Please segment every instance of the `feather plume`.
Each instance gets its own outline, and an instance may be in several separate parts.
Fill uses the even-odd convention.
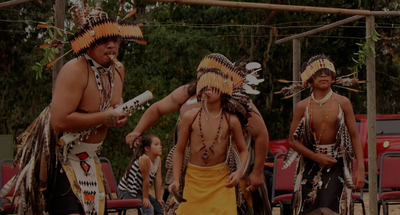
[[[13,204],[15,200],[19,206],[18,211],[18,215],[26,214],[39,215],[43,214],[45,202],[43,194],[42,195],[43,187],[48,188],[45,186],[38,186],[38,182],[40,181],[40,172],[46,172],[46,177],[48,176],[52,177],[54,175],[56,162],[55,161],[55,147],[57,143],[57,134],[52,129],[50,122],[50,107],[46,107],[42,112],[34,121],[18,138],[21,143],[21,148],[17,153],[15,158],[14,165],[19,165],[19,169],[12,183],[15,183],[15,192],[12,201]],[[17,192],[19,194],[17,199],[16,196]]]
[[[336,87],[341,88],[352,91],[357,93],[362,92],[360,90],[348,87],[341,86],[339,85],[335,85]]]
[[[52,61],[46,65],[46,68],[48,68],[55,64],[56,62],[65,56],[72,51],[72,49],[70,50],[58,58]]]
[[[52,28],[55,26],[53,26],[46,24],[41,23],[36,26],[39,28]]]
[[[130,17],[136,13],[137,11],[136,7],[135,9],[134,9],[125,16],[121,21],[126,19]]]
[[[0,195],[1,197],[5,197],[10,191],[15,184],[16,182],[16,176],[14,175],[3,187],[0,191]]]
[[[76,5],[73,5],[69,10],[71,17],[75,25],[78,30],[82,29],[83,25],[85,21],[85,11],[83,9]]]
[[[165,178],[165,183],[167,184],[171,184],[173,181],[172,163],[173,157],[173,153],[176,147],[176,144],[170,151],[165,162],[165,166],[167,170],[167,172]]]
[[[299,81],[291,81],[284,79],[277,79],[278,82],[285,83],[302,83]]]

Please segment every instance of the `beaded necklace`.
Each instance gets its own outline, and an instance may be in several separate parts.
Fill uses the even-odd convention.
[[[330,98],[330,104],[324,125],[323,124],[322,130],[317,140],[316,133],[312,130],[313,112],[313,102],[311,102],[310,107],[310,131],[313,136],[317,147],[319,146],[321,139],[328,121],[330,115],[332,102],[332,98]],[[319,152],[318,150],[317,153]]]
[[[199,114],[199,125],[200,133],[202,141],[203,146],[198,150],[201,151],[204,149],[206,150],[202,153],[202,157],[204,160],[208,159],[209,155],[208,150],[207,152],[207,147],[204,142],[204,138],[202,130],[201,121],[201,114],[203,110],[203,107],[201,107]],[[220,131],[222,126],[223,114],[221,114],[221,116],[217,132],[216,136],[212,145],[208,147],[213,154],[215,154],[213,148],[214,145],[219,136]]]

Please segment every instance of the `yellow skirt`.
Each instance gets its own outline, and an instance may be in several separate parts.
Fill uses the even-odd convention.
[[[183,196],[187,201],[180,204],[176,212],[179,215],[194,215],[198,214],[205,215],[232,215],[237,214],[235,188],[227,188],[223,185],[227,184],[227,179],[229,175],[229,168],[227,164],[221,172],[220,171],[223,164],[219,164],[211,167],[204,167],[198,166],[188,163],[185,178],[185,186],[183,192]]]

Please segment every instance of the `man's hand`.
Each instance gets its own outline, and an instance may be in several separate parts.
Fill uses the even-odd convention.
[[[257,189],[263,184],[264,180],[262,176],[263,173],[259,174],[258,174],[253,171],[252,171],[248,177],[247,180],[247,186],[251,192]]]
[[[107,113],[108,117],[105,122],[104,125],[106,125],[108,127],[116,127],[119,119],[120,114],[119,114],[115,111],[113,107],[109,107],[109,108],[105,110],[105,113]]]
[[[332,167],[333,165],[337,163],[337,160],[330,156],[325,154],[317,153],[316,154],[314,161],[318,163],[319,163],[319,165],[323,167],[328,169]]]
[[[233,172],[231,175],[230,174],[227,180],[228,183],[224,185],[226,186],[224,187],[230,188],[234,187],[240,183],[241,173],[238,171]]]
[[[357,169],[356,172],[353,177],[353,183],[355,186],[355,190],[359,190],[363,188],[365,183],[365,180],[364,169]]]
[[[126,124],[129,114],[127,113],[123,113],[119,114],[119,117],[115,127],[121,127]],[[114,105],[114,109],[118,107],[120,105],[116,104],[118,105]]]
[[[126,142],[129,146],[131,148],[137,144],[139,141],[140,143],[141,138],[140,136],[141,134],[134,131],[130,133],[126,136]]]

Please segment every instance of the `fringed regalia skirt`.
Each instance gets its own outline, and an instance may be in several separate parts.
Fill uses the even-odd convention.
[[[104,214],[105,198],[104,179],[99,158],[97,156],[96,152],[103,143],[86,143],[79,141],[74,141],[69,147],[67,154],[67,159],[63,159],[61,155],[59,159],[70,183],[72,190],[82,204],[85,214],[90,215],[100,215]]]
[[[302,201],[300,207],[300,214],[307,214],[319,208],[328,208],[336,213],[341,213],[341,198],[342,200],[345,185],[344,174],[344,163],[342,153],[341,151],[338,152],[333,150],[333,145],[321,145],[316,151],[319,153],[326,154],[336,158],[337,162],[329,169],[321,167],[319,164],[308,158],[304,157],[304,169],[301,182],[301,195]]]

